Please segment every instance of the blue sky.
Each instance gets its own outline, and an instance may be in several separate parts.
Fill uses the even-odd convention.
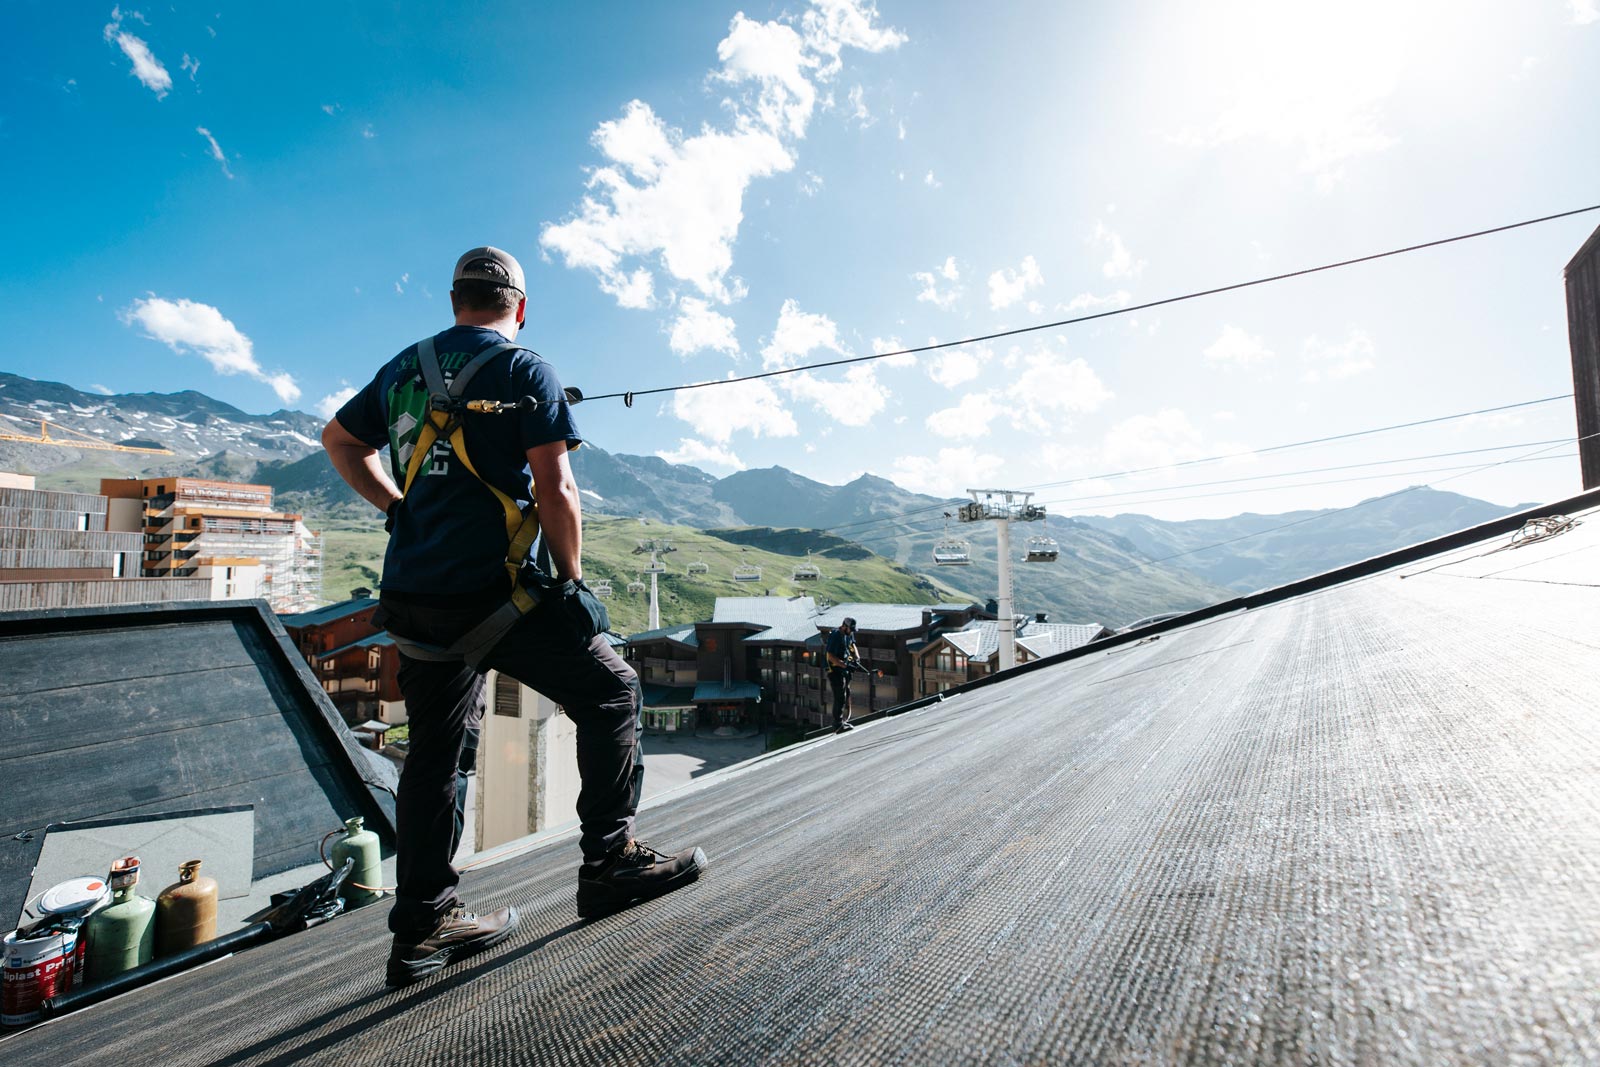
[[[250,411],[323,408],[409,342],[448,323],[449,270],[460,250],[489,242],[517,254],[528,272],[531,328],[522,338],[589,394],[660,386],[979,334],[1337,259],[1600,201],[1600,13],[1594,0],[1463,2],[1004,4],[927,3],[471,5],[98,5],[13,2],[4,15],[9,55],[0,102],[1,317],[10,340],[0,368],[110,392],[195,388]],[[1477,242],[1122,318],[931,356],[579,409],[581,427],[602,448],[690,461],[716,474],[777,463],[835,484],[868,470],[923,492],[1058,482],[1569,392],[1562,267],[1598,223],[1599,213]],[[1132,479],[1096,479],[1040,493],[1060,512],[1137,510],[1173,518],[1337,505],[1518,455],[1574,432],[1570,401],[1474,420]],[[1440,486],[1505,503],[1556,498],[1578,489],[1577,463],[1559,446],[1533,461],[1466,475]],[[1407,462],[1310,476],[1296,471],[1390,460]],[[1516,444],[1474,457],[1411,459]]]

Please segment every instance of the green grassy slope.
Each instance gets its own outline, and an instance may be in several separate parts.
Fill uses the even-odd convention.
[[[973,598],[952,588],[939,586],[877,555],[855,560],[812,557],[824,578],[815,582],[793,582],[794,565],[803,561],[808,531],[785,532],[784,545],[797,547],[801,555],[784,554],[733,544],[695,529],[593,514],[585,517],[585,575],[590,584],[609,577],[616,595],[606,602],[615,632],[630,634],[647,628],[648,593],[626,593],[626,585],[637,577],[647,557],[632,554],[640,538],[666,538],[679,549],[664,557],[668,571],[659,580],[662,625],[672,625],[710,618],[716,596],[809,595],[833,603],[852,601],[903,603],[967,602]],[[385,537],[379,521],[330,520],[324,527],[324,596],[331,601],[345,598],[355,586],[373,587],[381,568]],[[745,563],[762,568],[762,581],[742,584],[731,579],[732,569]],[[711,568],[706,575],[687,575],[687,564],[701,560]],[[817,547],[838,546],[838,537],[818,533]]]

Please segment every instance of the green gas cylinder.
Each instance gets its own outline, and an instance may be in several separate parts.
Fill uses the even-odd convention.
[[[102,981],[152,960],[155,940],[155,902],[135,892],[139,877],[139,857],[131,856],[116,861],[112,866],[108,880],[113,902],[91,916],[84,929],[87,941],[86,972],[88,982]]]
[[[382,882],[380,841],[376,834],[363,828],[363,819],[358,816],[345,820],[346,835],[335,843],[332,850],[332,865],[336,870],[348,859],[355,860],[352,872],[343,885],[341,893],[350,906],[357,907],[379,900],[383,894],[378,889]]]

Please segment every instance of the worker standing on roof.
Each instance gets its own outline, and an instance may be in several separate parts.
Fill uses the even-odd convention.
[[[832,690],[835,731],[840,733],[854,729],[849,721],[850,703],[849,679],[852,672],[863,669],[855,641],[856,621],[853,617],[845,617],[827,639],[825,649],[828,665],[828,674]]]
[[[565,394],[550,363],[512,341],[526,324],[525,276],[516,259],[500,249],[479,246],[458,259],[451,289],[455,326],[406,348],[340,409],[321,435],[331,461],[345,482],[387,516],[388,541],[376,624],[386,627],[401,648],[400,686],[407,705],[411,743],[397,794],[397,891],[388,924],[395,937],[387,968],[387,983],[400,986],[507,938],[518,921],[514,908],[479,916],[463,908],[453,858],[460,832],[455,820],[457,778],[465,742],[484,712],[484,671],[495,669],[560,703],[576,725],[582,864],[576,893],[579,916],[597,916],[677,888],[696,878],[707,862],[698,847],[665,856],[633,840],[643,770],[638,747],[639,688],[635,673],[605,642],[606,612],[582,583],[580,500],[566,454],[582,443]],[[377,450],[390,447],[389,471],[382,467]]]

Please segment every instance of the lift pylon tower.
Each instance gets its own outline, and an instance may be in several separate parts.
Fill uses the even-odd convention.
[[[1012,586],[1010,536],[1010,523],[1021,521],[1038,521],[1045,518],[1045,507],[1030,502],[1033,493],[999,489],[968,489],[972,501],[959,507],[957,517],[964,523],[990,521],[997,523],[998,552],[998,585],[997,602],[999,649],[999,670],[1007,670],[1015,666],[1015,629]]]
[[[640,540],[633,554],[649,554],[650,560],[644,571],[649,574],[649,605],[648,628],[653,630],[660,628],[660,620],[658,586],[658,576],[667,569],[660,561],[658,557],[676,550],[669,540],[662,538],[651,538],[644,540]]]

